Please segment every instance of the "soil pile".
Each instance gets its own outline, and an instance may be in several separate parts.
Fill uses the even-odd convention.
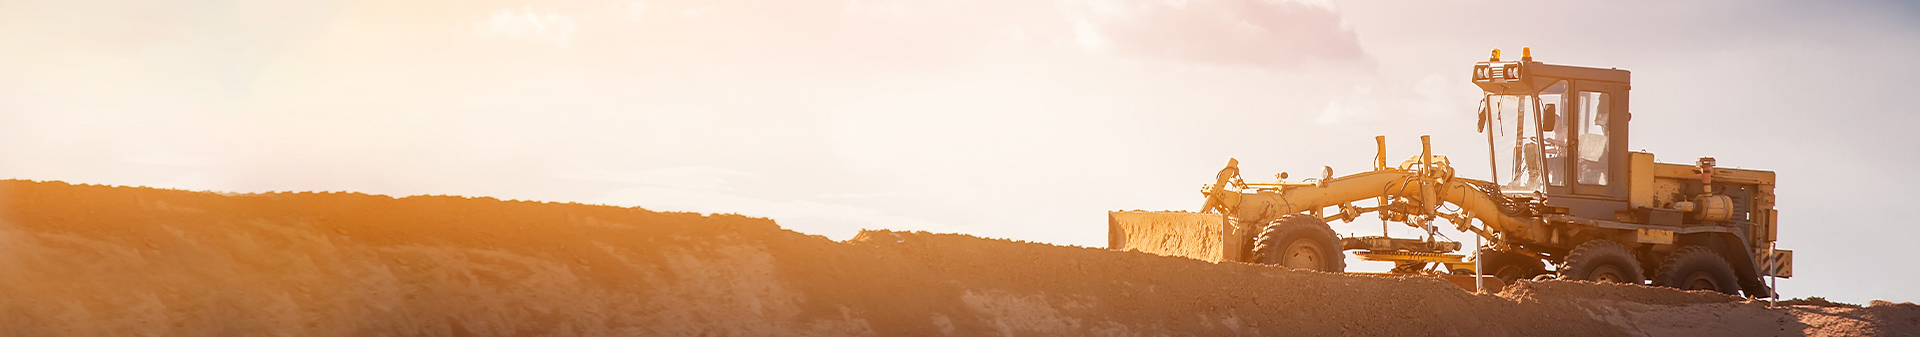
[[[1471,294],[1436,278],[1341,275],[1236,263],[1214,263],[1148,254],[917,232],[868,231],[845,243],[787,231],[770,220],[737,216],[654,212],[632,208],[439,196],[397,198],[349,193],[231,194],[0,180],[0,335],[1164,335],[1434,335],[1513,336],[1916,334],[1920,326],[1920,306],[1886,303],[1857,307],[1805,305],[1776,308],[1713,293],[1566,282],[1521,283],[1500,294]]]

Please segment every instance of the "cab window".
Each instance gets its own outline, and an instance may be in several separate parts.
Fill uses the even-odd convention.
[[[1565,98],[1567,91],[1567,80],[1561,80],[1538,93],[1539,101],[1541,105],[1542,123],[1553,123],[1559,125],[1551,126],[1543,125],[1542,141],[1542,148],[1546,176],[1549,184],[1555,186],[1566,186],[1567,148],[1567,136],[1574,131],[1569,129],[1563,125],[1570,124],[1566,120],[1568,112],[1563,109],[1567,107]],[[1548,114],[1553,114],[1552,118],[1544,117]]]
[[[1611,116],[1609,95],[1604,92],[1582,91],[1578,93],[1578,113],[1576,117],[1579,122],[1578,139],[1577,181],[1581,184],[1592,185],[1608,185],[1608,170],[1611,158],[1608,151],[1610,144],[1609,128]]]

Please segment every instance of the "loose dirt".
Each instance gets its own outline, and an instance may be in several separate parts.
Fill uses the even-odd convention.
[[[350,193],[229,194],[0,180],[0,335],[296,335],[300,336],[695,335],[1387,335],[1533,336],[1702,335],[1920,335],[1920,306],[1880,302],[1863,307],[1806,304],[1777,307],[1708,292],[1572,282],[1522,282],[1499,294],[1472,294],[1438,279],[1329,274],[1238,263],[1217,263],[1147,254],[920,232],[867,231],[843,243],[784,230],[767,218],[655,212],[634,208],[441,196],[391,197]]]

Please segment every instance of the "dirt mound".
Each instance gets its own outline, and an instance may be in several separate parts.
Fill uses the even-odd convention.
[[[737,216],[654,212],[633,208],[437,196],[397,198],[349,193],[277,193],[241,195],[0,180],[0,316],[0,335],[1110,335],[1571,335],[1575,336],[1654,335],[1913,334],[1920,311],[1909,304],[1846,308],[1803,306],[1775,308],[1720,295],[1653,288],[1560,282],[1524,283],[1503,294],[1471,294],[1438,279],[1327,274],[1237,263],[1214,263],[1148,254],[917,232],[868,231],[845,243],[783,230],[770,220]]]
[[[1806,298],[1798,298],[1778,301],[1776,304],[1781,305],[1798,305],[1813,306],[1830,307],[1853,308],[1861,308],[1860,305],[1845,303],[1833,302],[1821,297],[1810,297]]]
[[[1742,298],[1711,291],[1678,291],[1674,289],[1582,281],[1556,281],[1534,282],[1522,280],[1503,292],[1501,296],[1523,301],[1535,301],[1543,299],[1556,300],[1606,300],[1665,305],[1680,305],[1726,303],[1742,302]]]
[[[1809,335],[1860,336],[1913,336],[1920,335],[1920,308],[1911,303],[1895,303],[1877,300],[1863,309],[1858,306],[1801,306],[1797,305],[1788,307],[1808,327],[1805,331]]]

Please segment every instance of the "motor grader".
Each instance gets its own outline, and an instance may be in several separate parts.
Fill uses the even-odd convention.
[[[1235,261],[1343,273],[1346,250],[1365,260],[1394,262],[1393,274],[1474,275],[1469,280],[1507,284],[1521,279],[1552,278],[1653,285],[1761,297],[1773,296],[1762,276],[1791,277],[1791,251],[1774,249],[1777,233],[1774,172],[1720,167],[1710,156],[1688,164],[1659,163],[1651,153],[1628,151],[1630,75],[1626,70],[1549,64],[1533,61],[1529,51],[1518,61],[1501,61],[1497,48],[1488,61],[1474,64],[1471,82],[1483,89],[1476,129],[1487,137],[1492,176],[1484,180],[1456,176],[1454,165],[1446,156],[1433,154],[1428,136],[1421,136],[1422,153],[1397,163],[1388,163],[1385,136],[1375,136],[1376,154],[1373,170],[1336,177],[1328,166],[1316,177],[1290,181],[1284,172],[1265,182],[1244,180],[1234,158],[1201,190],[1206,199],[1198,212],[1109,212],[1110,248],[1219,261]],[[1328,222],[1353,221],[1373,212],[1384,226],[1380,236],[1337,236]],[[1474,251],[1461,254],[1462,242],[1436,238],[1441,225],[1475,237]],[[1390,238],[1385,227],[1396,222],[1425,232],[1422,238]]]

